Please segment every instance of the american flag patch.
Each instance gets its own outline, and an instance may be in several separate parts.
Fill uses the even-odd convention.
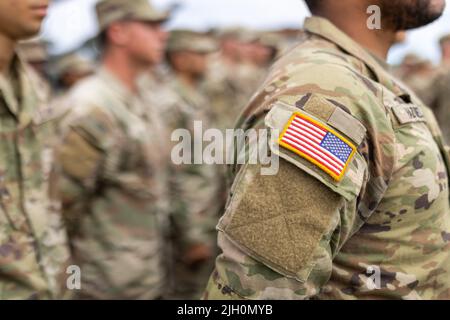
[[[297,112],[292,115],[279,139],[279,144],[283,147],[301,156],[314,164],[330,175],[335,181],[340,181],[344,175],[348,165],[356,152],[356,146],[332,129],[301,113]]]

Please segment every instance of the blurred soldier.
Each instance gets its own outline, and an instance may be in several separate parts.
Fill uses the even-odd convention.
[[[440,74],[434,82],[430,85],[429,89],[433,94],[430,101],[430,106],[433,110],[439,123],[446,143],[450,145],[450,71],[448,68],[447,71]]]
[[[277,55],[279,51],[279,43],[281,43],[281,39],[277,35],[270,33],[261,33],[257,41],[251,43],[251,62],[266,73],[268,72],[268,69],[273,62]]]
[[[403,60],[397,72],[394,72],[396,76],[402,80],[413,92],[419,96],[427,106],[430,102],[432,93],[429,89],[429,85],[434,82],[437,75],[437,71],[434,67],[431,61],[422,58],[414,54],[407,54]]]
[[[30,75],[30,71],[15,52],[17,41],[36,35],[47,12],[48,1],[15,0],[17,1],[0,1],[0,222],[0,299],[36,299],[59,298],[64,284],[63,277],[68,257],[65,233],[62,227],[58,203],[50,186],[50,170],[51,155],[45,145],[51,136],[48,119],[42,116],[41,109],[47,101],[40,100],[36,92],[35,76]]]
[[[60,124],[64,118],[70,111],[70,102],[68,98],[70,89],[74,87],[77,83],[93,74],[95,70],[94,65],[89,61],[75,54],[70,54],[59,58],[55,61],[53,67],[56,74],[57,86],[58,90],[54,94],[52,98],[51,103],[48,109],[48,113],[52,115],[52,117],[55,121],[56,128],[59,132],[61,131]]]
[[[206,96],[210,98],[212,109],[214,113],[214,126],[223,130],[234,127],[234,122],[250,98],[258,83],[255,83],[252,72],[256,69],[248,62],[248,56],[250,52],[248,44],[258,39],[254,34],[241,29],[224,30],[220,36],[220,54],[215,57],[211,62],[208,74],[202,86],[202,90]]]
[[[183,30],[176,30],[171,32],[169,39],[167,50],[167,61],[170,66],[174,76],[171,85],[174,90],[190,108],[186,113],[192,115],[195,120],[200,120],[208,122],[211,117],[211,112],[208,98],[199,93],[199,87],[207,72],[209,55],[217,51],[218,49],[216,42],[205,35],[191,31]],[[174,127],[180,127],[180,123],[176,123]]]
[[[59,58],[55,63],[54,66],[57,78],[58,86],[61,92],[64,93],[68,91],[80,81],[89,76],[93,74],[95,70],[93,63],[74,53],[72,53]]]
[[[270,66],[274,61],[279,51],[279,47],[281,40],[279,37],[274,34],[266,33],[258,33],[253,41],[248,44],[246,68],[241,68],[241,70],[246,70],[246,74],[241,77],[243,82],[250,84],[249,86],[252,90],[247,96],[250,98],[253,93],[267,76]]]
[[[191,219],[191,224],[198,228],[199,238],[210,250],[210,258],[208,262],[201,265],[188,264],[181,258],[182,246],[176,246],[174,255],[175,263],[174,286],[171,298],[180,299],[199,299],[208,280],[210,274],[214,267],[214,260],[216,253],[216,234],[215,229],[223,203],[224,196],[220,194],[221,180],[217,166],[209,164],[196,164],[192,157],[191,164],[178,165],[176,175],[178,189],[172,196],[175,203],[182,198],[185,206],[178,208]],[[205,35],[185,30],[176,30],[171,32],[169,39],[167,51],[167,60],[173,72],[173,78],[169,85],[174,93],[178,95],[178,103],[172,105],[165,110],[161,110],[171,132],[179,128],[187,129],[194,138],[194,124],[195,120],[205,131],[211,127],[211,107],[207,98],[199,94],[199,85],[206,73],[209,54],[218,50],[217,43]],[[203,149],[201,143],[198,147],[192,144],[190,152],[193,156],[195,148]]]
[[[450,34],[442,37],[441,36],[440,42],[439,40],[441,50],[442,58],[442,64],[448,67],[450,67]]]
[[[168,138],[156,111],[150,106],[144,104],[138,90],[137,79],[152,66],[160,62],[163,57],[167,35],[162,26],[168,15],[154,9],[147,0],[105,0],[97,3],[96,10],[101,32],[99,36],[102,46],[101,68],[91,77],[78,84],[70,93],[71,111],[62,125],[65,130],[59,152],[59,164],[62,172],[61,187],[64,213],[69,231],[70,242],[75,262],[80,266],[82,274],[82,288],[79,298],[108,299],[153,299],[162,298],[167,288],[166,239],[168,220],[167,186],[168,166],[170,162],[167,144]],[[183,236],[189,229],[187,224],[183,224],[180,232]],[[190,239],[185,237],[186,248],[190,247]]]
[[[308,38],[276,63],[264,86],[256,94],[238,122],[242,128],[268,128],[272,134],[269,143],[270,150],[280,157],[278,174],[261,176],[261,165],[234,166],[235,179],[226,211],[218,225],[220,246],[223,252],[216,261],[216,267],[205,294],[207,299],[450,299],[450,218],[448,176],[450,162],[437,123],[430,110],[423,105],[412,92],[404,88],[388,72],[384,60],[398,30],[407,30],[425,25],[437,19],[444,11],[445,1],[335,0],[306,0],[314,16],[305,21]],[[366,27],[367,7],[377,3],[383,13],[383,29],[371,30]],[[265,148],[265,145],[246,145],[243,152],[257,148]]]
[[[243,53],[243,43],[250,41],[249,39],[244,39],[244,31],[238,27],[233,29],[229,29],[219,32],[220,44],[222,52],[221,51],[223,61],[230,65],[235,65],[240,63],[244,60]]]
[[[262,36],[256,31],[245,29],[238,29],[234,35],[238,40],[239,45],[238,48],[240,52],[241,60],[236,69],[234,70],[233,81],[239,90],[242,102],[241,109],[242,110],[248,102],[251,96],[262,82],[267,74],[266,70],[262,70],[255,58],[261,59],[261,49],[266,46],[262,44]],[[256,50],[259,55],[255,55]]]

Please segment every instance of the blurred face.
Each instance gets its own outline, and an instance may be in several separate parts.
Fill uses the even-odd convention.
[[[450,41],[446,42],[445,42],[442,47],[442,57],[443,61],[450,63]]]
[[[163,59],[168,36],[167,32],[163,30],[161,23],[152,23],[137,21],[128,21],[126,22],[121,22],[111,25],[109,32],[109,40],[115,45],[123,48],[136,64],[146,67],[160,63]]]
[[[267,66],[271,61],[273,57],[274,53],[273,49],[270,48],[266,46],[256,43],[252,45],[252,59],[255,64],[259,66]]]
[[[207,71],[208,61],[208,54],[205,54],[187,51],[183,51],[181,52],[171,53],[171,58],[174,69],[180,72],[188,73],[194,77],[199,78],[205,75]]]
[[[221,45],[223,54],[228,58],[234,61],[238,61],[241,60],[241,52],[240,43],[237,41],[233,39],[223,39]]]
[[[254,44],[252,43],[245,42],[241,42],[238,44],[238,48],[240,59],[240,60],[246,62],[253,63],[254,55]]]
[[[41,24],[47,13],[47,9],[49,4],[49,0],[0,0],[0,34],[1,34],[15,41],[29,38],[37,34],[40,30]]]
[[[378,0],[378,4],[381,8],[383,23],[384,21],[384,27],[394,31],[408,30],[418,28],[426,25],[438,19],[442,14],[445,8],[445,0]],[[374,1],[369,0],[370,3]]]

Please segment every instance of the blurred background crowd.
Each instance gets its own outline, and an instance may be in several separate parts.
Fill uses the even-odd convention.
[[[205,127],[222,129],[233,128],[235,119],[263,81],[270,67],[280,54],[293,47],[302,36],[301,26],[302,16],[309,15],[302,1],[232,1],[206,0],[176,1],[153,1],[157,7],[170,13],[164,27],[169,31],[162,63],[154,66],[140,82],[140,91],[145,103],[155,107],[169,133],[178,128],[184,128],[193,131],[192,120],[201,120]],[[226,198],[226,175],[224,169],[216,166],[186,166],[175,169],[171,181],[170,212],[181,212],[181,224],[174,223],[169,238],[175,245],[171,245],[168,270],[161,272],[169,275],[170,281],[163,298],[183,299],[198,298],[205,286],[213,267],[213,260],[216,255],[216,238],[214,229],[221,214]],[[70,112],[71,104],[67,102],[77,84],[94,74],[102,57],[102,41],[96,36],[98,28],[94,7],[96,0],[54,0],[40,37],[21,42],[20,51],[24,58],[35,70],[39,78],[39,95],[51,101],[47,111],[53,117],[64,119],[66,113]],[[450,83],[450,7],[444,17],[437,23],[427,28],[399,36],[399,43],[392,53],[390,59],[392,71],[417,93],[429,105],[436,111],[446,136],[450,136],[450,116],[443,101],[450,100],[450,92],[440,89]],[[193,226],[193,235],[198,245],[185,248],[185,242],[176,240],[181,235],[177,225],[184,229],[188,225]],[[84,242],[75,244],[82,255]],[[120,269],[119,274],[132,271]],[[149,298],[163,297],[158,294]],[[60,128],[64,129],[63,119]]]

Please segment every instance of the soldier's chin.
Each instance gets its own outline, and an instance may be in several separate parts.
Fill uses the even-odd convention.
[[[445,0],[379,0],[384,14],[385,27],[391,29],[389,30],[398,31],[409,30],[419,28],[427,25],[435,21],[441,17],[445,8]]]
[[[440,18],[443,14],[445,9],[446,4],[446,0],[421,0],[422,7],[413,14],[411,11],[409,17],[400,18],[400,24],[405,24],[399,27],[398,31],[403,30],[409,30],[419,28],[425,26],[434,22]]]
[[[39,33],[41,29],[41,25],[40,23],[33,26],[28,26],[22,30],[17,34],[17,40],[27,40],[37,36]]]
[[[440,18],[442,16],[443,12],[439,12],[441,13],[430,14],[426,16],[418,17],[417,16],[414,20],[412,19],[407,23],[403,26],[399,26],[396,31],[409,30],[416,29],[422,27],[423,27],[434,22]]]

